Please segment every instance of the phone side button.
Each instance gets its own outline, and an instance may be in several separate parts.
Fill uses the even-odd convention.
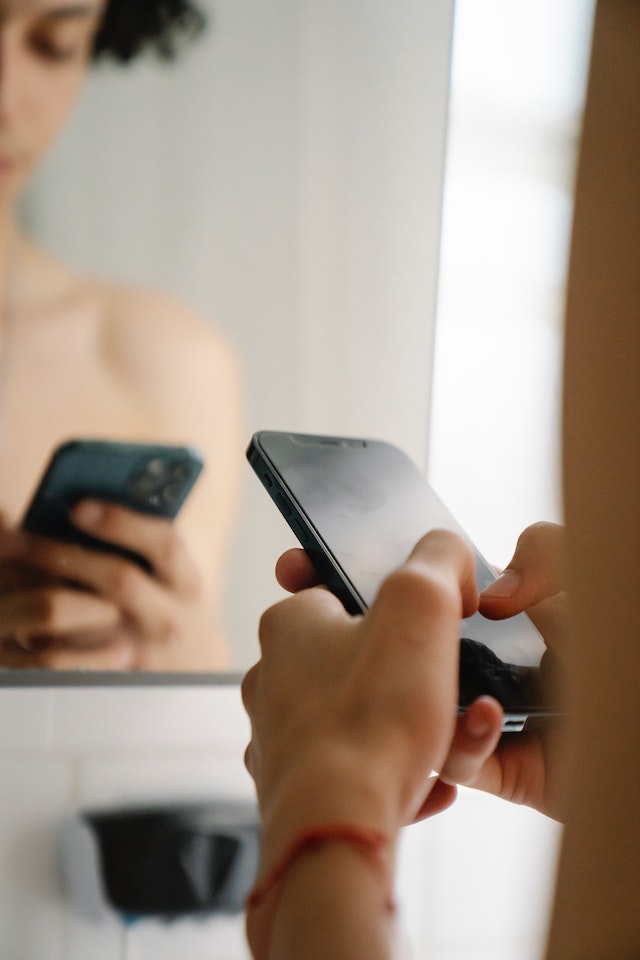
[[[293,523],[295,533],[301,543],[305,544],[309,542],[309,538],[308,534],[306,530],[300,521],[296,518],[294,518]]]
[[[288,517],[292,515],[292,510],[289,504],[285,498],[282,494],[277,492],[275,498],[283,514]]]

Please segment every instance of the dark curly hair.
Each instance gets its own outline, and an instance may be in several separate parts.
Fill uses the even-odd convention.
[[[173,59],[178,51],[181,41],[193,38],[202,31],[206,23],[206,17],[191,0],[108,0],[93,46],[92,59],[110,58],[123,63],[128,63],[145,50],[150,49],[164,59]]]

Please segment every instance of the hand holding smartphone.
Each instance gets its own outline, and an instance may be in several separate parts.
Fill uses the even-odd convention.
[[[136,562],[145,569],[151,569],[145,558],[132,551],[98,539],[76,528],[71,521],[69,511],[79,500],[88,498],[114,503],[144,514],[170,519],[177,515],[202,469],[201,455],[192,447],[82,439],[74,439],[60,445],[54,452],[22,521],[23,528],[31,533],[121,555]]]
[[[264,431],[254,435],[247,452],[249,462],[310,557],[320,577],[351,613],[364,612],[372,601],[383,578],[403,563],[417,541],[432,528],[446,528],[468,538],[410,459],[394,445],[373,440]],[[459,710],[463,710],[478,696],[484,693],[497,697],[505,711],[505,731],[520,731],[532,719],[554,713],[543,678],[544,641],[525,613],[503,621],[488,620],[478,613],[461,622],[461,642]],[[479,591],[495,579],[493,571],[473,545]]]

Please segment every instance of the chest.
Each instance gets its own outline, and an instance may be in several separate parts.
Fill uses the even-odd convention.
[[[53,449],[61,440],[73,437],[133,438],[147,436],[153,429],[150,416],[136,390],[136,385],[128,382],[101,343],[90,323],[72,322],[68,322],[18,326],[10,343],[0,401],[0,508],[13,522],[19,517]]]

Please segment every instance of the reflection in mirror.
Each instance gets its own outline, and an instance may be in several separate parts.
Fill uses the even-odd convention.
[[[336,0],[270,0],[254,6],[227,0],[198,0],[207,25],[198,31],[196,13],[178,21],[178,57],[165,63],[146,50],[124,67],[108,57],[85,71],[85,58],[101,9],[95,0],[82,18],[67,0],[42,0],[30,15],[15,13],[24,54],[38,71],[38,118],[19,108],[8,142],[4,195],[2,467],[5,571],[4,665],[153,670],[206,670],[246,666],[256,655],[256,627],[261,611],[281,595],[273,576],[275,558],[293,540],[245,465],[243,448],[253,430],[265,428],[371,436],[392,440],[425,465],[452,5]],[[94,531],[152,560],[153,574],[103,553],[28,545],[14,532],[55,445],[74,436],[196,445],[202,451],[206,468],[173,525],[115,510],[82,509]],[[12,156],[40,160],[83,86],[69,122],[22,197],[22,223],[33,244],[16,239],[10,213],[19,184],[11,182]],[[42,599],[25,628],[24,597],[35,590]],[[69,60],[41,52],[59,39]],[[179,0],[158,0],[157,8],[179,11]],[[124,0],[109,0],[107,16],[125,9]]]
[[[15,219],[14,208],[38,164],[60,132],[93,61],[107,59],[126,64],[147,47],[171,60],[177,45],[202,29],[201,15],[185,0],[164,0],[154,5],[129,5],[126,0],[90,0],[85,4],[48,2],[9,6],[1,24],[3,49],[10,49],[0,78],[3,134],[0,173],[2,284],[2,433],[0,455],[2,486],[1,658],[3,666],[99,669],[218,669],[229,661],[221,623],[220,582],[236,501],[239,436],[239,403],[235,360],[223,339],[190,309],[162,292],[97,278],[58,259],[58,252],[34,242]],[[42,524],[43,510],[32,512],[27,530],[23,521],[27,496],[55,447],[64,439],[94,438],[196,447],[207,465],[175,525],[161,514],[174,498],[176,484],[191,478],[191,463],[179,451],[165,458],[164,449],[136,450],[126,463],[111,461],[104,448],[75,445],[51,482],[59,484],[65,533],[78,530],[96,539],[70,543],[58,536],[62,526]],[[91,207],[91,194],[78,190],[78,203]],[[131,494],[145,482],[149,488],[144,499]],[[50,509],[52,501],[50,486],[41,500]],[[97,549],[105,541],[117,547],[119,552]]]

